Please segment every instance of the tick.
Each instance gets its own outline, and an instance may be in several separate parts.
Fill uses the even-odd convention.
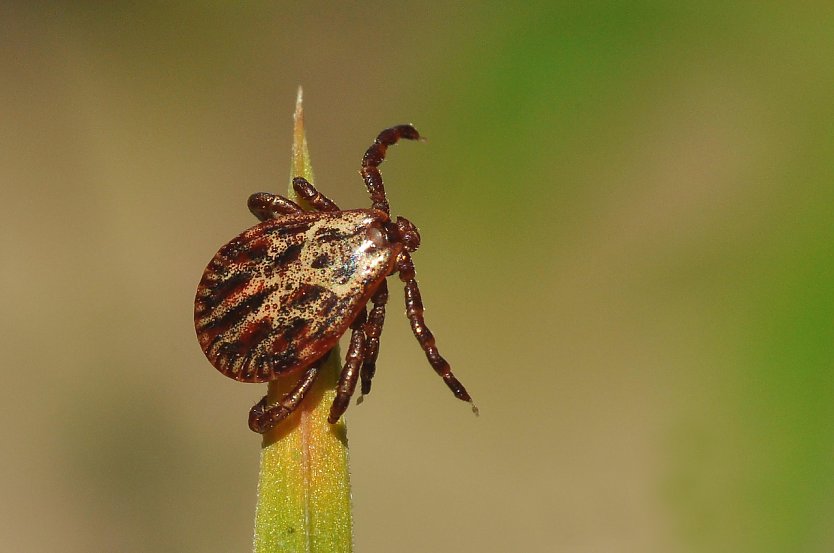
[[[433,335],[424,321],[424,310],[411,256],[421,244],[418,228],[402,216],[392,220],[379,168],[389,147],[402,139],[417,140],[421,136],[412,125],[400,125],[383,130],[362,157],[361,174],[371,199],[371,209],[341,210],[303,177],[295,177],[292,184],[296,193],[316,210],[304,211],[298,204],[282,196],[264,193],[250,195],[248,209],[261,221],[220,248],[206,268],[197,289],[194,316],[198,341],[209,362],[224,375],[241,382],[261,383],[292,374],[300,375],[296,386],[275,404],[268,404],[266,395],[249,412],[249,428],[264,434],[292,413],[298,407],[318,376],[322,364],[343,335],[350,329],[350,340],[328,421],[335,424],[346,410],[357,384],[361,379],[361,398],[369,393],[375,372],[388,295],[386,278],[396,273],[404,284],[406,314],[414,334],[433,369],[459,399],[472,403],[471,397],[440,354]]]

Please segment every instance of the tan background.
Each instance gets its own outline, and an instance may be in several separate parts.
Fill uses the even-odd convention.
[[[203,267],[220,245],[254,222],[244,206],[248,193],[287,187],[294,89],[303,83],[311,151],[320,187],[344,207],[369,205],[356,169],[363,150],[382,127],[410,120],[431,140],[395,148],[383,168],[393,209],[420,225],[424,244],[415,259],[431,326],[442,350],[482,408],[478,420],[450,395],[425,362],[398,307],[390,310],[374,393],[349,414],[357,551],[818,552],[834,550],[833,254],[834,147],[834,15],[826,3],[801,9],[645,3],[546,4],[547,8],[476,3],[426,7],[404,2],[338,7],[311,1],[295,7],[225,2],[117,7],[99,3],[6,3],[0,6],[0,283],[3,385],[0,424],[0,551],[230,552],[250,550],[259,441],[245,426],[246,411],[264,389],[226,380],[209,366],[196,344],[191,321],[193,293]]]

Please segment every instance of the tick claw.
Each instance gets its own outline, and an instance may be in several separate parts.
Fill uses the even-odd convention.
[[[356,405],[359,405],[363,403],[364,399],[364,395],[360,395],[357,399],[356,401]]]
[[[479,411],[478,407],[473,403],[475,402],[470,401],[472,410],[475,416],[479,416]]]

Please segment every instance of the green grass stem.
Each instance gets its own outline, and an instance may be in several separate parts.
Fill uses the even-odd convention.
[[[264,436],[261,454],[255,522],[254,553],[346,553],[352,551],[352,520],[346,428],[343,419],[334,426],[327,422],[340,368],[340,355],[337,347],[324,365],[315,385],[296,412]],[[292,152],[292,169],[290,177],[301,176],[315,183],[304,128],[302,91],[299,87],[294,120],[294,136]],[[268,383],[269,402],[277,402],[297,381],[298,375]],[[290,184],[288,197],[301,204]]]

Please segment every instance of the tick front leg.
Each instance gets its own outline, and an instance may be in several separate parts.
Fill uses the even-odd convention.
[[[282,196],[263,192],[251,194],[248,200],[248,207],[251,213],[261,221],[265,221],[277,218],[280,215],[284,215],[298,212],[303,210],[300,206],[294,202]]]
[[[336,396],[333,402],[328,419],[328,423],[335,424],[346,410],[356,387],[359,376],[360,366],[364,357],[365,345],[365,334],[363,329],[366,318],[366,313],[364,307],[351,325],[352,333],[345,364],[341,372],[337,388]]]
[[[317,210],[326,212],[339,211],[338,206],[331,200],[322,194],[308,181],[302,177],[295,177],[292,182],[293,188],[300,198],[305,200]]]
[[[365,183],[371,199],[373,208],[389,214],[389,206],[386,196],[383,181],[378,166],[384,161],[388,147],[395,144],[401,139],[418,140],[420,136],[417,130],[411,125],[399,125],[386,129],[379,133],[374,142],[366,151],[362,160],[361,174]]]
[[[271,406],[268,405],[268,396],[264,396],[249,412],[249,426],[252,431],[262,434],[267,432],[287,417],[295,410],[312,387],[319,372],[320,366],[330,353],[329,351],[306,370],[293,389],[289,392],[277,403]]]
[[[473,412],[477,415],[478,410],[462,383],[454,376],[448,363],[440,354],[435,344],[435,338],[425,323],[423,315],[424,310],[419,289],[415,277],[415,271],[412,261],[408,252],[403,251],[397,259],[397,269],[400,278],[405,284],[405,296],[406,314],[410,322],[414,336],[420,344],[429,362],[437,374],[441,376],[444,381],[456,397],[471,404]]]
[[[370,393],[372,381],[376,370],[376,363],[379,351],[380,338],[385,319],[385,307],[388,300],[387,280],[383,280],[371,299],[373,306],[365,326],[366,341],[364,358],[360,374],[361,380],[361,394],[356,403],[361,403],[364,396]]]

